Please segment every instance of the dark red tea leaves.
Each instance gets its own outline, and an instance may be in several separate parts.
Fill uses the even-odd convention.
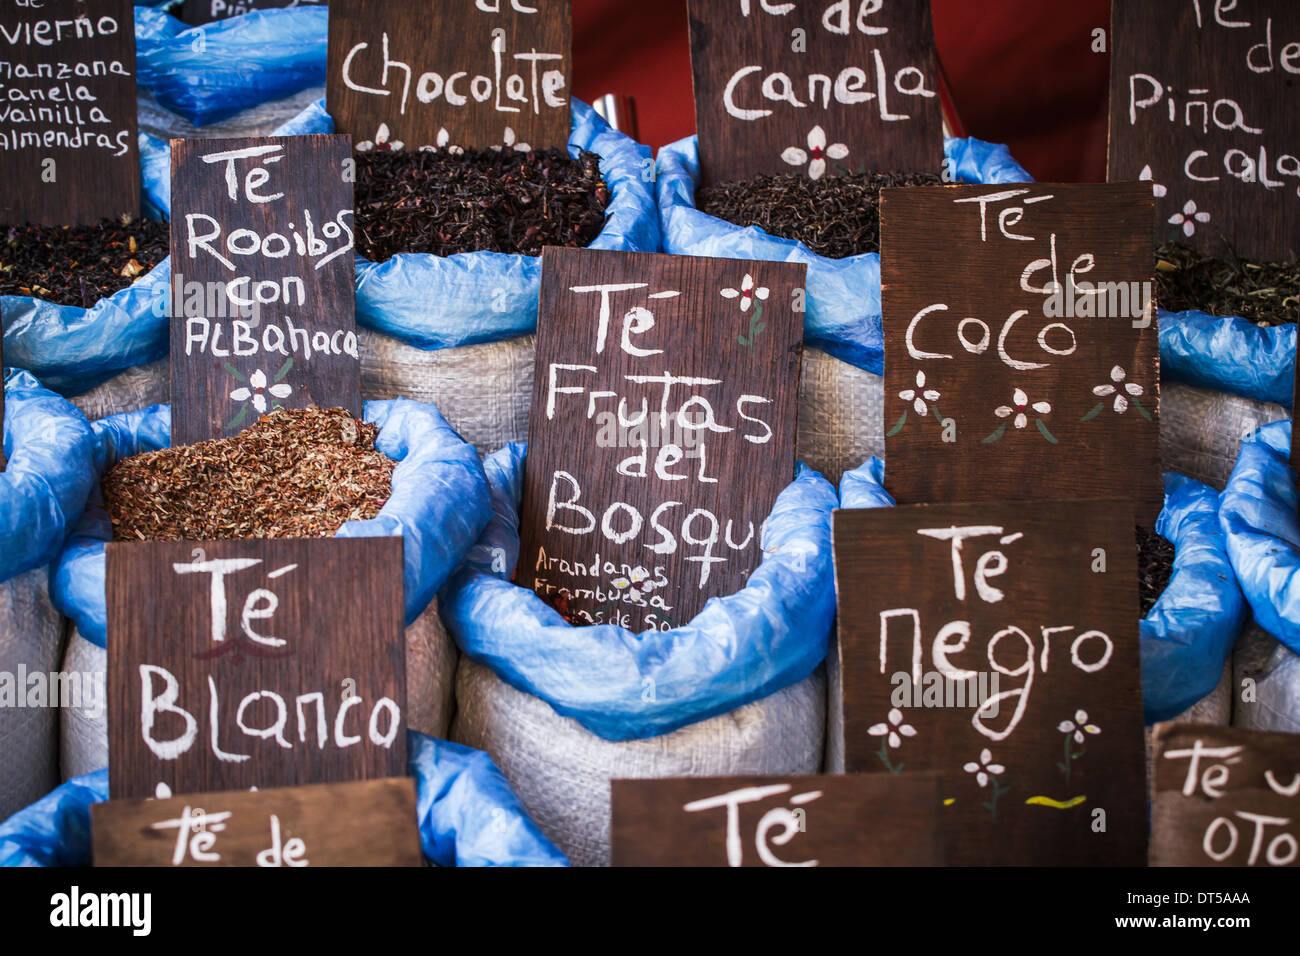
[[[704,187],[697,192],[697,208],[707,214],[744,227],[757,226],[773,236],[800,241],[814,253],[834,259],[879,251],[879,200],[881,188],[940,184],[940,176],[923,173],[882,173],[852,172],[816,180],[797,174],[758,177]]]
[[[583,151],[576,160],[555,150],[526,152],[485,150],[396,152],[385,150],[359,154],[355,196],[358,254],[379,263],[398,253],[423,253],[444,256],[476,250],[539,256],[545,245],[586,247],[602,230],[611,193],[599,173],[599,155]]]
[[[1149,612],[1168,585],[1172,574],[1175,551],[1174,545],[1152,529],[1138,526],[1136,532],[1138,547],[1138,558],[1141,612],[1143,618]]]
[[[1240,316],[1261,325],[1269,326],[1296,323],[1300,302],[1300,261],[1261,263],[1246,259],[1213,257],[1179,244],[1166,244],[1157,249],[1156,262],[1157,300],[1161,308],[1171,311],[1197,310],[1220,316]]]
[[[103,220],[96,225],[68,227],[37,226],[0,226],[5,240],[0,250],[0,295],[31,296],[61,305],[89,308],[96,302],[126,288],[161,262],[169,253],[169,226],[160,221],[126,218]]]
[[[101,484],[116,540],[213,540],[330,537],[347,521],[373,519],[389,498],[395,462],[373,447],[379,428],[353,418],[345,409],[275,410],[238,435],[139,455],[122,461],[106,473]]]

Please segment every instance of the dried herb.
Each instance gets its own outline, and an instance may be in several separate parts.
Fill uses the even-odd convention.
[[[1146,615],[1167,587],[1172,574],[1175,551],[1173,544],[1152,529],[1138,526],[1136,530],[1138,550],[1139,584],[1142,617]]]
[[[442,256],[478,250],[539,256],[544,245],[588,246],[603,228],[610,192],[599,173],[599,155],[583,151],[576,160],[557,151],[467,150],[456,152],[442,150],[407,152],[380,150],[359,154],[355,198],[358,254],[379,263],[398,253],[425,253]]]
[[[773,236],[800,241],[813,252],[832,259],[879,251],[879,190],[887,187],[936,185],[942,180],[934,174],[852,172],[816,180],[797,174],[765,176],[704,187],[697,192],[697,207],[707,214],[744,227],[757,226]]]
[[[347,521],[373,518],[390,496],[394,462],[373,447],[379,427],[358,421],[342,408],[276,410],[236,436],[142,454],[122,461],[108,471],[101,483],[115,538],[122,540],[216,540],[331,536]]]
[[[1160,307],[1169,311],[1198,310],[1221,316],[1238,315],[1265,326],[1296,323],[1300,302],[1300,264],[1294,257],[1288,262],[1262,263],[1233,256],[1217,258],[1182,245],[1170,243],[1159,247],[1156,256],[1156,287]]]
[[[5,244],[0,249],[0,295],[32,296],[61,305],[90,308],[101,299],[126,288],[161,262],[169,253],[169,225],[153,220],[124,217],[86,226],[4,226]]]

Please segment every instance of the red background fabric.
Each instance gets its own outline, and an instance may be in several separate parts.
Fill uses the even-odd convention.
[[[1105,172],[1108,54],[1093,52],[1093,29],[1108,29],[1110,0],[931,0],[937,49],[958,121],[954,129],[985,140],[1008,143],[1015,158],[1041,181],[1103,181]],[[685,0],[655,0],[647,4],[624,0],[573,0],[574,94],[589,102],[608,92],[634,98],[640,140],[656,149],[695,131]]]

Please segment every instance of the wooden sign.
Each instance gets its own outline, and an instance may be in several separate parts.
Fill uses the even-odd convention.
[[[899,776],[862,774],[776,777],[697,777],[611,781],[612,813],[611,857],[613,866],[785,867],[920,866],[943,864],[939,814],[941,790],[939,775],[918,773]]]
[[[1179,723],[1163,727],[1158,732],[1154,773],[1155,793],[1152,810],[1152,866],[1249,866],[1272,867],[1300,865],[1300,735],[1259,732],[1236,728]]]
[[[835,512],[833,523],[845,764],[847,772],[942,773],[945,860],[952,865],[1143,865],[1146,824],[1143,730],[1139,670],[1137,573],[1130,503],[1060,501],[912,506]]]
[[[942,160],[942,117],[930,5],[912,0],[794,0],[777,4],[758,0],[689,0],[691,54],[702,185],[760,176],[799,173],[816,179],[845,172],[940,172]]]
[[[450,147],[566,150],[570,132],[570,1],[560,0],[335,0],[330,5],[327,86],[327,104],[337,130],[351,135],[358,150]]]
[[[0,0],[0,180],[0,224],[89,225],[105,217],[140,214],[140,173],[137,134],[134,17],[132,0]]]
[[[611,623],[639,632],[686,624],[711,597],[733,594],[761,560],[760,532],[779,492],[793,479],[795,419],[802,344],[802,314],[792,307],[802,295],[806,267],[797,264],[549,248],[543,251],[534,388],[521,516],[521,552],[516,578],[576,623]]]
[[[265,9],[290,8],[326,5],[327,0],[184,0],[179,17],[184,23],[198,25],[230,18]]]
[[[113,799],[154,797],[162,784],[167,794],[336,782],[406,774],[403,549],[401,538],[110,543],[107,552],[108,656],[110,794]]]
[[[1162,503],[1158,432],[1159,364],[1151,247],[1145,228],[1153,209],[1149,190],[1141,184],[948,186],[883,190],[881,216],[887,477],[889,489],[899,503],[1047,498],[1132,498],[1144,503],[1153,521]]]
[[[1300,125],[1296,118],[1296,85],[1300,71],[1300,4],[1284,0],[1113,0],[1108,163],[1109,181],[1143,180],[1156,193],[1156,241],[1177,241],[1217,255],[1228,253],[1269,261],[1287,260],[1300,252]]]
[[[347,136],[315,135],[308,136],[172,141],[171,261],[172,265],[171,370],[173,446],[236,434],[272,408],[343,407],[360,416],[360,364],[355,322],[352,156]]]
[[[423,866],[417,819],[415,780],[405,777],[346,783],[196,794],[162,799],[116,800],[90,806],[95,866],[164,867],[187,866],[251,867],[358,866]]]

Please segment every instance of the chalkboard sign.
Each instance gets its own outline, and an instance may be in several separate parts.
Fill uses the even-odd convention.
[[[261,10],[281,8],[291,8],[326,5],[327,0],[184,0],[180,13],[180,19],[187,24],[199,25],[230,18]]]
[[[950,186],[883,190],[881,219],[885,386],[884,420],[888,486],[899,503],[1077,497],[1133,498],[1144,503],[1152,521],[1162,504],[1158,433],[1159,363],[1151,246],[1146,226],[1152,213],[1152,196],[1142,184],[1026,185]]]
[[[403,548],[401,538],[110,543],[107,552],[108,664],[110,794],[114,799],[154,797],[160,788],[175,794],[400,776],[406,773]]]
[[[570,131],[570,1],[564,0],[335,0],[330,5],[327,86],[328,108],[338,131],[350,134],[358,150],[441,148],[566,149]]]
[[[171,232],[172,294],[171,343],[172,443],[180,445],[236,433],[273,408],[342,407],[360,415],[360,364],[355,322],[353,215],[354,162],[346,136],[310,136],[172,141]]]
[[[1231,249],[1236,255],[1271,261],[1286,260],[1300,252],[1300,125],[1296,118],[1296,85],[1300,69],[1300,3],[1284,0],[1113,0],[1108,162],[1109,181],[1143,180],[1156,196],[1156,237],[1159,242],[1175,240],[1219,256]]]
[[[284,788],[194,794],[163,799],[117,800],[91,805],[93,855],[95,866],[176,867],[421,866],[423,862],[417,820],[415,781],[408,777]]]
[[[1300,736],[1288,733],[1265,733],[1236,728],[1179,723],[1160,728],[1156,741],[1151,864],[1162,866],[1248,866],[1271,867],[1300,865]]]
[[[0,224],[78,225],[140,211],[140,173],[137,137],[134,18],[132,0],[0,0],[0,182]]]
[[[833,527],[845,764],[847,772],[903,773],[938,772],[943,776],[945,859],[952,865],[1142,865],[1145,861],[1146,807],[1139,663],[1137,573],[1130,503],[1063,501],[932,505],[835,511]]]
[[[768,867],[938,865],[943,863],[940,835],[941,788],[939,775],[917,773],[894,777],[880,774],[744,777],[699,777],[611,781],[612,813],[611,857],[614,866]]]
[[[524,486],[518,580],[576,623],[614,623],[634,631],[671,628],[689,622],[709,598],[736,592],[761,559],[760,532],[778,494],[793,478],[795,418],[801,355],[803,264],[548,248],[543,253],[534,388]]]
[[[691,53],[702,184],[772,175],[799,173],[815,179],[844,172],[922,171],[939,173],[942,159],[942,116],[929,3],[906,0],[809,0],[775,3],[763,0],[688,0]]]

